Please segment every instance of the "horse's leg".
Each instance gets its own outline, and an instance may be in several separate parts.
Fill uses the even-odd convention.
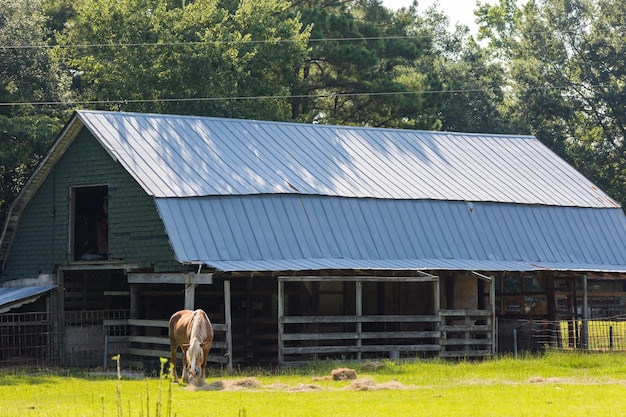
[[[183,362],[182,379],[184,383],[188,383],[189,381],[189,365],[187,359],[187,349],[189,349],[181,345],[183,360]]]
[[[199,386],[201,386],[205,384],[205,379],[206,361],[206,357],[204,361],[203,359],[203,362],[201,366],[201,372],[198,378],[199,382]]]
[[[176,354],[178,346],[173,342],[171,342],[171,356],[170,365],[174,380],[175,383],[178,383],[178,380],[176,368]]]

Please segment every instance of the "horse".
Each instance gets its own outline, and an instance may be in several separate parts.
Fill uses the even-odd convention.
[[[170,342],[171,352],[171,366],[174,378],[174,382],[178,382],[176,367],[176,355],[179,345],[183,353],[183,367],[182,376],[183,382],[189,382],[189,374],[196,381],[196,385],[203,385],[207,360],[213,339],[214,333],[211,323],[205,312],[201,308],[194,311],[190,310],[184,310],[178,311],[172,315],[169,321],[169,329],[168,334]]]

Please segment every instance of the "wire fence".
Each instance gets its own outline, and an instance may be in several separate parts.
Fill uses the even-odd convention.
[[[106,352],[105,344],[107,332],[112,331],[103,325],[105,319],[123,319],[128,317],[128,310],[99,310],[94,311],[66,312],[64,317],[65,323],[65,330],[62,334],[60,327],[55,323],[53,314],[49,312],[23,313],[6,313],[0,315],[0,367],[11,367],[34,366],[40,367],[55,366],[95,368],[103,365],[103,358]]]
[[[499,320],[499,352],[521,352],[526,351],[535,352],[550,349],[590,351],[626,351],[626,314],[609,317],[584,320],[579,318],[555,321],[541,320]]]

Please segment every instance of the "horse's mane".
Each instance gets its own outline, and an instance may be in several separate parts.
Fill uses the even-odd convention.
[[[202,344],[206,341],[208,334],[208,326],[206,326],[207,321],[202,319],[207,315],[201,310],[197,310],[193,312],[190,322],[191,330],[190,332],[189,345],[186,355],[187,355],[187,359],[192,369],[195,369],[197,365],[197,361],[202,360],[203,356],[203,351]]]
[[[204,324],[202,320],[203,315],[203,311],[197,310],[193,312],[191,320],[191,329],[189,342],[192,344],[194,339],[197,339],[199,343],[207,339],[208,335],[208,328]]]
[[[194,359],[200,358],[203,352],[202,349],[201,344],[199,339],[196,339],[192,340],[186,353],[188,361],[189,361],[190,365]]]

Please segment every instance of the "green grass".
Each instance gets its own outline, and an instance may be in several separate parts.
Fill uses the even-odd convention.
[[[56,416],[63,417],[94,416],[157,417],[178,416],[183,417],[206,416],[261,417],[296,416],[570,416],[626,415],[626,355],[614,353],[588,354],[550,352],[542,356],[529,356],[519,359],[507,357],[479,362],[448,362],[437,360],[398,362],[385,361],[379,369],[370,369],[359,363],[320,362],[308,367],[275,371],[261,370],[239,370],[233,375],[214,373],[208,375],[207,382],[213,386],[218,382],[227,385],[253,377],[260,385],[255,388],[211,390],[173,384],[166,379],[147,378],[118,380],[116,375],[95,376],[82,372],[25,371],[0,371],[0,416]],[[353,381],[334,381],[328,378],[333,368],[348,367],[356,369],[360,381],[368,379],[382,388],[389,386],[396,388],[363,391],[350,388]]]

